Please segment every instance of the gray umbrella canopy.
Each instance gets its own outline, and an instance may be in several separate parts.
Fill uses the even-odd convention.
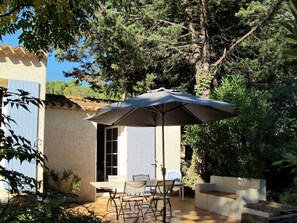
[[[114,103],[110,105],[98,109],[97,113],[87,119],[101,124],[108,125],[137,126],[161,126],[164,124],[164,126],[197,124],[210,121],[214,121],[234,117],[236,114],[236,105],[214,100],[204,98],[161,88],[123,101]],[[162,117],[164,117],[164,123],[162,121]]]
[[[96,114],[85,119],[105,125],[138,126],[162,126],[162,154],[163,158],[162,173],[164,185],[166,172],[165,163],[164,126],[197,124],[229,118],[236,116],[237,105],[191,95],[162,88],[150,91],[147,93],[119,102],[114,103],[99,109]],[[165,194],[163,194],[163,222],[166,222],[166,203]]]

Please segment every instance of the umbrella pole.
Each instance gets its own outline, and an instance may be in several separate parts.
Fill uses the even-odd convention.
[[[166,172],[165,163],[165,144],[164,140],[165,142],[164,131],[164,113],[162,113],[162,161],[163,163],[162,168],[163,184],[163,222],[166,222],[166,196],[165,192],[166,194],[165,181]]]

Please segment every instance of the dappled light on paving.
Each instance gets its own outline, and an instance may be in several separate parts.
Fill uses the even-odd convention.
[[[195,208],[195,202],[194,198],[185,197],[185,200],[181,200],[178,196],[173,196],[171,199],[173,212],[173,216],[171,218],[168,212],[167,218],[167,222],[175,223],[179,222],[186,223],[196,222],[217,223],[224,222],[235,223],[240,222],[233,219],[207,211]],[[106,206],[108,197],[98,197],[96,202],[84,204],[91,209],[97,214],[104,215],[106,220],[109,220],[110,222],[119,223],[124,222],[124,221],[121,215],[117,221],[115,211],[110,209],[110,212],[106,212]],[[157,215],[156,221],[152,213],[145,214],[144,220],[140,217],[137,222],[162,222],[162,215]],[[126,219],[125,222],[129,223],[136,222],[136,219]]]

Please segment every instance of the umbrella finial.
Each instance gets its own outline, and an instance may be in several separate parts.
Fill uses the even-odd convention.
[[[169,89],[167,89],[163,87],[160,88],[148,91],[148,93],[154,93],[158,92],[165,91],[171,92],[175,90]]]

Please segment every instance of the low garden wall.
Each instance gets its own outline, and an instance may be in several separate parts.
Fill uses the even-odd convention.
[[[211,176],[209,183],[196,184],[195,189],[195,207],[202,209],[207,210],[239,220],[241,220],[241,216],[245,204],[256,203],[260,200],[266,200],[266,180],[262,179],[249,179],[237,177],[233,177]]]

